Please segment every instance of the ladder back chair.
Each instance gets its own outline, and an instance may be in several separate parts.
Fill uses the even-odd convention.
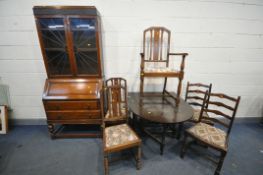
[[[127,89],[127,84],[125,79],[121,78],[111,78],[106,81],[105,93],[106,95],[107,107],[108,109],[103,121],[103,136],[104,166],[105,174],[109,174],[109,168],[108,170],[109,162],[109,154],[115,152],[121,151],[127,149],[133,148],[137,148],[136,163],[137,169],[140,169],[141,165],[141,140],[133,130],[128,126],[127,122],[128,118]]]
[[[143,53],[141,53],[140,81],[140,92],[143,96],[144,88],[144,77],[158,78],[163,77],[164,79],[164,83],[162,95],[166,95],[171,96],[176,100],[176,105],[179,105],[181,90],[182,82],[184,75],[185,57],[189,54],[185,53],[170,53],[170,43],[171,31],[163,27],[151,27],[143,31]],[[166,89],[167,82],[167,78],[172,78],[170,77],[177,78],[179,80],[177,89],[177,93],[176,97],[172,96]],[[179,70],[177,70],[171,66],[169,60],[171,56],[180,56],[182,57]]]
[[[210,93],[210,98],[208,101],[208,93],[207,91],[204,100],[203,105],[200,116],[199,121],[196,125],[190,128],[185,131],[185,135],[183,141],[183,146],[180,155],[182,159],[185,153],[188,146],[187,141],[188,136],[201,143],[207,146],[220,152],[220,157],[214,174],[219,175],[223,164],[224,159],[227,153],[228,147],[228,142],[229,136],[240,100],[240,95],[236,98],[231,97],[227,95],[219,93]],[[202,119],[209,120],[216,124],[213,126],[202,122],[201,123]],[[206,112],[210,115],[208,117],[202,114]]]
[[[201,109],[203,105],[203,102],[205,97],[206,91],[208,92],[207,97],[208,102],[209,100],[212,87],[212,86],[211,82],[209,85],[201,83],[193,83],[187,82],[186,92],[185,97],[185,101],[192,106],[193,106],[194,110],[194,112],[193,116],[190,120],[190,121],[195,123],[199,122],[200,115],[201,113]],[[203,115],[207,117],[209,117],[209,115],[205,112],[203,112]],[[212,124],[210,121],[207,121],[203,120],[203,122],[211,123]],[[205,108],[209,107],[208,106],[208,103],[204,104],[206,105]]]

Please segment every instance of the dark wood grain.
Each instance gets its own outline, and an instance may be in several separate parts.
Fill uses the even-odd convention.
[[[186,121],[190,119],[193,115],[193,108],[188,104],[184,101],[182,99],[177,107],[172,97],[167,96],[163,98],[156,93],[146,93],[146,96],[142,96],[137,92],[132,92],[134,93],[129,93],[128,97],[129,107],[132,112],[137,115],[143,118],[144,119],[154,122],[163,123],[178,123]]]
[[[155,141],[160,144],[160,154],[162,155],[164,150],[165,144],[165,140],[167,129],[171,127],[174,128],[175,124],[179,126],[176,132],[177,138],[180,138],[183,123],[193,117],[193,108],[183,100],[180,100],[180,102],[177,106],[173,97],[172,96],[176,95],[174,93],[168,96],[160,96],[160,94],[154,93],[150,93],[142,94],[138,92],[132,92],[134,93],[129,93],[128,98],[130,111],[134,114],[134,117],[139,117],[139,119],[142,131]],[[151,122],[162,126],[161,132],[158,132],[157,136],[151,131],[144,127],[144,121]]]
[[[56,125],[94,124],[101,125],[104,112],[103,87],[103,78],[102,51],[101,26],[99,13],[95,6],[35,6],[33,10],[35,18],[40,45],[45,66],[48,78],[46,81],[43,94],[43,102],[47,118],[47,121],[50,135],[52,138],[65,137],[101,136],[101,133],[86,133],[86,135],[82,133],[62,135],[60,128],[56,129]],[[82,40],[79,43],[90,41],[86,38],[94,38],[92,47],[87,44],[83,44],[77,48],[74,38],[74,32],[84,32],[86,37],[82,37],[81,33],[77,33],[78,38]],[[88,56],[82,56],[82,58],[75,56],[78,52],[86,52]],[[93,31],[89,33],[85,33],[88,25],[85,24],[93,24],[88,29]],[[81,59],[82,63],[81,68],[77,63],[77,59]],[[64,72],[65,65],[67,68]],[[55,62],[49,63],[55,60]],[[62,52],[63,56],[60,55]]]

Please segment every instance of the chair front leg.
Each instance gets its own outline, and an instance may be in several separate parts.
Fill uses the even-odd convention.
[[[137,170],[141,169],[141,145],[139,145],[137,149],[136,162],[136,164]]]
[[[182,79],[180,76],[179,80],[177,90],[176,105],[177,107],[179,105],[180,101],[180,97],[182,85]]]
[[[215,173],[215,175],[220,175],[220,172],[225,158],[226,154],[226,152],[222,151],[220,157],[220,159],[217,166]]]
[[[109,170],[108,165],[109,167],[108,154],[106,153],[104,153],[104,174],[107,175],[109,174]]]
[[[141,75],[144,73],[141,73],[140,80],[141,78],[140,83],[140,91],[141,97],[143,95],[144,87],[144,75]]]
[[[164,82],[163,91],[163,95],[165,95],[166,88],[167,82],[167,77],[165,77]]]
[[[186,141],[187,141],[188,134],[185,132],[184,136],[183,143],[180,154],[180,157],[183,159],[187,149],[187,145]]]

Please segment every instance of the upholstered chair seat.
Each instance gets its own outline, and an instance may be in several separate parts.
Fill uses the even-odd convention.
[[[195,137],[208,144],[218,148],[220,149],[227,150],[226,135],[225,131],[205,123],[200,123],[202,122],[196,124],[196,125],[189,129],[187,131]]]
[[[149,73],[174,73],[179,72],[177,70],[172,68],[166,67],[148,67],[144,69],[144,72]]]
[[[130,144],[133,142],[139,142],[140,140],[131,128],[126,124],[122,124],[120,125],[111,126],[104,129],[106,130],[104,132],[105,136],[105,144],[106,148],[111,148],[115,146],[125,145]]]

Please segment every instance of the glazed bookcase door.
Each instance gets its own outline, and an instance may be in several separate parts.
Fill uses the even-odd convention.
[[[38,23],[39,33],[42,37],[40,37],[42,41],[42,51],[45,58],[45,64],[48,71],[49,76],[51,77],[68,76],[72,76],[72,72],[68,51],[66,35],[65,19],[63,18],[48,18],[42,17],[37,19]]]
[[[71,36],[73,41],[73,45],[74,55],[76,67],[76,74],[79,76],[97,76],[100,74],[98,54],[97,37],[97,25],[96,18],[69,18],[70,27],[71,31]]]

